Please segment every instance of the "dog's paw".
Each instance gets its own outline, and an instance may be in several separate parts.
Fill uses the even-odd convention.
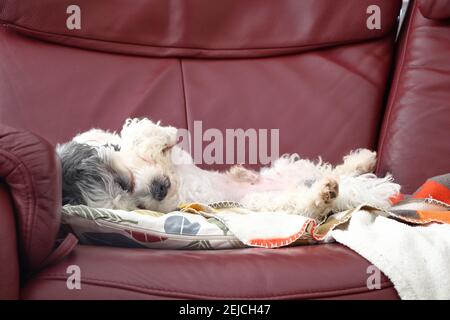
[[[136,119],[128,119],[124,125],[121,132],[121,139],[124,152],[134,152],[142,159],[149,162],[155,159],[159,159],[165,155],[165,151],[169,150],[177,143],[177,129],[170,126],[161,126],[159,122],[155,123],[147,118],[140,119],[134,118]]]
[[[376,161],[376,152],[365,149],[357,149],[349,155],[344,159],[344,163],[352,164],[359,173],[369,173],[375,171]]]
[[[360,175],[366,173],[370,173],[374,171],[376,164],[376,152],[365,149],[357,149],[349,154],[342,159],[344,160],[343,164],[339,165],[335,168],[335,172],[339,175],[343,174],[355,176]]]
[[[331,178],[324,178],[324,179],[320,181],[319,192],[319,198],[317,199],[315,204],[319,207],[323,205],[327,205],[331,203],[338,195],[339,191],[339,185],[337,181],[335,179]]]
[[[374,171],[376,166],[377,155],[376,152],[368,150],[369,149],[361,149],[357,150],[357,157],[359,160],[359,162],[356,168],[362,173],[369,173]]]
[[[259,179],[259,175],[258,172],[244,168],[242,165],[236,165],[232,167],[231,167],[229,171],[229,175],[231,175],[235,180],[243,182],[247,182],[251,184],[257,183]]]

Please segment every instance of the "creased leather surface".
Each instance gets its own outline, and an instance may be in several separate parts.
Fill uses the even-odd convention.
[[[186,251],[125,249],[87,246],[79,246],[73,254],[59,264],[49,267],[28,282],[22,293],[23,299],[141,299],[158,298],[211,299],[271,299],[330,298],[347,295],[356,297],[381,298],[378,291],[367,289],[367,267],[371,264],[352,251],[338,244],[323,245],[286,248],[274,250],[268,249],[256,249],[205,251]],[[81,271],[81,290],[68,290],[66,286],[67,275],[66,270],[69,265],[78,265]],[[397,294],[385,276],[381,275],[382,298],[398,298]]]
[[[17,299],[19,296],[19,266],[17,246],[16,228],[14,216],[14,212],[12,206],[12,201],[5,185],[0,179],[0,262],[0,300],[11,299]]]
[[[418,2],[414,1],[411,7],[411,15],[405,22],[405,28],[402,37],[398,55],[395,75],[393,81],[379,145],[379,173],[391,172],[403,188],[403,193],[410,193],[414,191],[428,178],[450,172],[450,44],[450,22],[431,20],[424,18],[417,6]]]
[[[127,117],[137,117],[150,116],[155,120],[161,120],[163,124],[169,124],[182,128],[186,127],[181,74],[179,63],[176,59],[152,59],[94,52],[55,45],[26,38],[6,31],[0,27],[0,122],[14,127],[27,129],[40,135],[53,144],[65,142],[71,139],[78,133],[95,127],[113,130],[119,130]]]
[[[303,157],[312,159],[322,156],[324,160],[340,164],[343,156],[351,150],[363,147],[375,149],[383,110],[383,101],[392,53],[392,42],[390,38],[377,41],[290,56],[247,60],[210,60],[206,61],[190,59],[182,61],[183,75],[185,85],[186,107],[189,130],[194,131],[194,121],[203,120],[203,130],[214,128],[220,129],[226,138],[226,129],[279,129],[280,154],[296,152]],[[232,149],[232,140],[227,138],[228,147],[223,150],[224,155]],[[227,166],[215,165],[215,169],[223,169]],[[204,147],[210,142],[204,142]]]
[[[393,44],[390,38],[348,46],[288,56],[256,59],[203,60],[191,59],[153,59],[100,53],[47,44],[4,31],[0,35],[0,67],[3,75],[0,79],[0,92],[4,104],[0,111],[0,122],[35,132],[54,144],[67,141],[77,133],[95,127],[116,130],[120,128],[125,118],[132,116],[148,116],[163,123],[193,130],[194,121],[203,121],[203,132],[191,139],[202,139],[201,135],[209,128],[226,129],[280,129],[280,154],[297,152],[304,157],[315,158],[321,154],[326,161],[340,162],[342,156],[352,149],[363,147],[375,148],[380,124],[384,97]]]
[[[331,6],[329,0],[258,0],[233,0],[221,1],[199,0],[134,0],[132,5],[122,0],[79,0],[75,3],[70,0],[0,0],[0,19],[13,29],[31,36],[66,45],[105,51],[142,55],[200,57],[252,57],[291,53],[322,47],[326,47],[382,37],[387,35],[393,29],[401,4],[401,0],[334,0]],[[66,8],[72,4],[77,4],[81,10],[81,30],[69,30],[66,26]],[[379,5],[381,14],[381,29],[370,30],[366,28],[367,8],[372,5]]]
[[[6,184],[12,197],[18,232],[18,241],[22,270],[31,271],[39,265],[52,251],[60,220],[61,195],[60,166],[55,154],[53,147],[41,138],[22,130],[17,130],[0,124],[0,177]]]

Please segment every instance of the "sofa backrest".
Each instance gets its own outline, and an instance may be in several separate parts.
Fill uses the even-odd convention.
[[[425,179],[450,172],[450,0],[415,0],[410,3],[409,11],[405,20],[398,49],[396,67],[379,145],[379,173],[392,172],[398,181],[402,184],[404,192],[413,192]]]
[[[127,116],[144,116],[183,128],[193,129],[195,120],[202,120],[202,132],[209,128],[226,129],[279,129],[279,154],[297,152],[302,156],[314,158],[321,154],[326,161],[337,162],[349,150],[361,147],[376,149],[392,55],[397,18],[401,4],[401,0],[280,0],[276,1],[234,0],[223,1],[197,0],[141,0],[131,3],[121,0],[76,1],[58,0],[21,1],[13,0],[0,0],[0,100],[0,122],[33,131],[54,143],[66,141],[78,132],[94,127],[117,130]]]

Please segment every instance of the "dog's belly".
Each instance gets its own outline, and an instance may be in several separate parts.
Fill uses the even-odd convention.
[[[287,184],[280,179],[276,179],[269,177],[260,177],[260,178],[256,183],[250,184],[242,185],[241,190],[242,193],[257,192],[275,191],[279,190],[283,190],[287,188],[291,184]]]
[[[268,194],[275,194],[279,192],[298,190],[299,187],[308,188],[316,181],[321,179],[322,175],[313,174],[292,175],[286,176],[279,174],[273,176],[269,175],[263,175],[259,177],[258,181],[252,183],[242,182],[237,182],[226,185],[221,188],[228,197],[228,199],[239,202],[249,194],[261,193]]]
[[[175,168],[180,181],[178,188],[180,202],[199,202],[208,203],[220,201],[236,201],[238,202],[250,193],[264,193],[266,192],[291,190],[301,186],[310,186],[324,175],[311,163],[306,161],[284,163],[278,162],[274,166],[262,169],[259,173],[257,181],[249,181],[241,180],[237,177],[230,176],[229,174],[203,170],[193,165],[179,166]]]
[[[243,193],[258,192],[278,191],[282,191],[296,188],[300,186],[305,186],[309,187],[319,178],[313,176],[301,178],[292,177],[261,177],[259,181],[252,185],[243,186],[242,189]]]
[[[257,183],[252,183],[237,181],[230,179],[225,175],[219,176],[212,174],[210,177],[208,174],[201,177],[204,179],[198,179],[199,177],[194,177],[190,176],[189,179],[184,178],[180,186],[179,191],[180,202],[196,202],[209,203],[223,201],[233,201],[238,202],[250,193],[283,190],[288,187],[282,181],[278,181],[271,178],[261,178]]]

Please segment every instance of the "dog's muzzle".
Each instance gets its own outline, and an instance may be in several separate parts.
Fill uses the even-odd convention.
[[[159,201],[163,200],[166,196],[171,185],[170,179],[166,176],[162,176],[157,178],[153,179],[150,185],[150,192],[153,198]]]

